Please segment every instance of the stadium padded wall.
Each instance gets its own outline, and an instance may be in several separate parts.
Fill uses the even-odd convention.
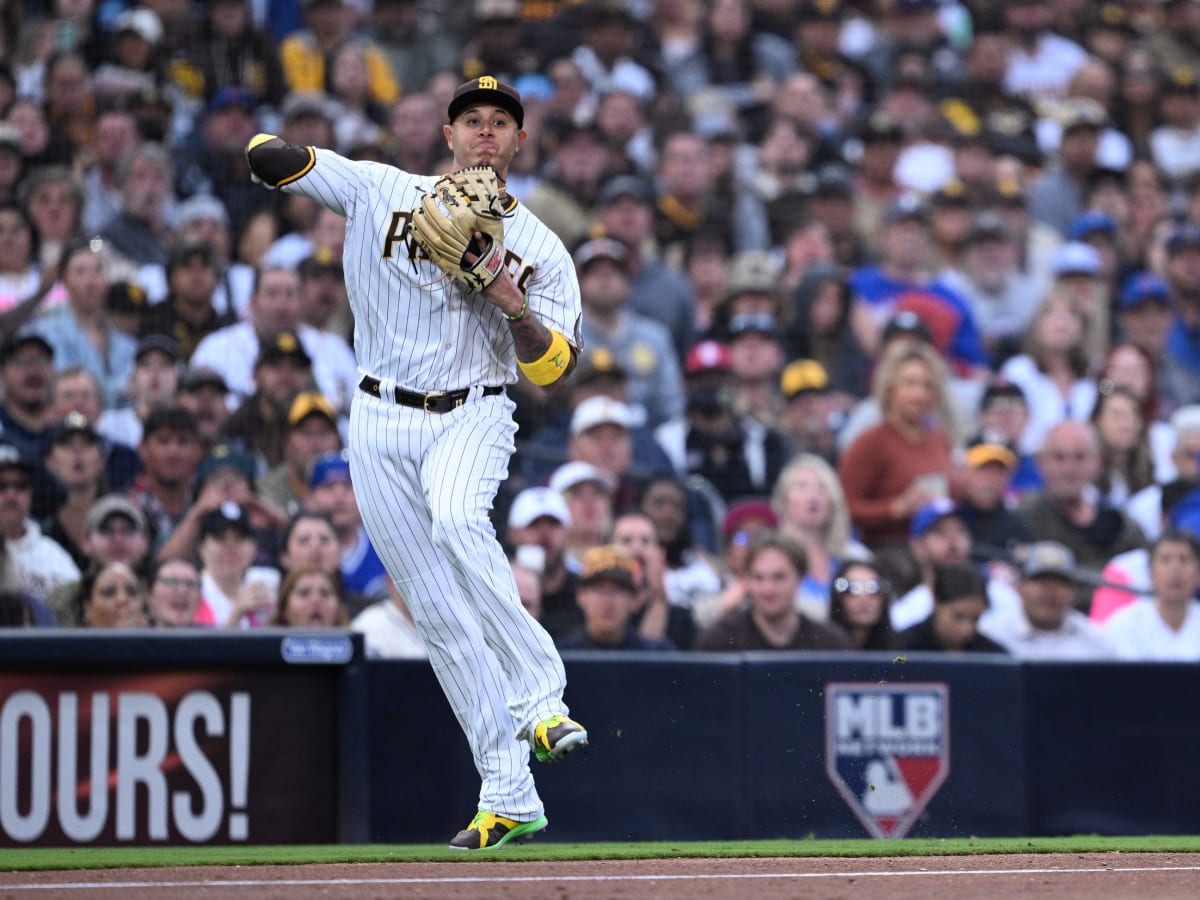
[[[532,764],[550,821],[547,842],[790,838],[1200,834],[1200,814],[1186,799],[1200,795],[1200,666],[1164,664],[1022,664],[1005,657],[925,654],[698,654],[579,653],[565,655],[570,711],[589,727],[591,747],[558,765]],[[427,662],[365,661],[360,636],[266,629],[252,634],[31,632],[0,634],[0,846],[306,843],[441,843],[468,819],[477,802],[478,780],[464,740]]]

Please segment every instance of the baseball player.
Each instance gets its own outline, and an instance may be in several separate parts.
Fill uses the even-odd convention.
[[[443,689],[468,739],[482,780],[478,815],[449,842],[453,849],[491,849],[545,828],[547,820],[530,771],[528,740],[540,761],[555,761],[588,743],[585,728],[566,716],[564,667],[546,631],[522,608],[508,563],[487,516],[514,449],[514,404],[504,392],[519,367],[533,383],[551,389],[562,384],[576,362],[581,311],[578,283],[570,256],[552,231],[502,189],[510,163],[527,137],[520,95],[512,86],[486,75],[461,85],[453,95],[443,130],[456,170],[445,176],[419,176],[380,163],[351,161],[327,149],[297,146],[270,135],[256,135],[245,150],[253,176],[267,186],[308,196],[348,218],[343,267],[355,325],[353,343],[362,377],[352,403],[349,439],[351,475],[368,533],[413,615]],[[448,217],[454,213],[480,223],[462,228]]]

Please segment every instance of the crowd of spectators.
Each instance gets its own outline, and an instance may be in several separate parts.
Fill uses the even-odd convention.
[[[57,0],[0,4],[0,622],[41,627],[359,627],[371,653],[421,655],[420,640],[361,523],[343,447],[358,377],[343,266],[344,221],[305,198],[252,185],[243,149],[257,131],[426,174],[450,165],[442,128],[450,94],[461,81],[489,73],[519,88],[528,134],[507,189],[556,231],[574,255],[581,292],[583,353],[567,391],[545,396],[521,380],[509,386],[520,426],[516,454],[493,510],[525,606],[564,648],[726,649],[936,649],[1057,658],[1200,658],[1200,160],[1200,2],[1196,0],[472,0]]]

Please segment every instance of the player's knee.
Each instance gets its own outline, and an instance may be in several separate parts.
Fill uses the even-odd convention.
[[[446,514],[434,517],[432,523],[432,538],[435,545],[444,552],[454,558],[472,553],[472,547],[478,553],[481,537],[480,529],[477,524],[460,516]]]

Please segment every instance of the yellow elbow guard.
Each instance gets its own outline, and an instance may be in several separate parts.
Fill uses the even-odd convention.
[[[521,371],[535,384],[541,386],[549,385],[560,379],[565,372],[571,359],[570,347],[565,337],[555,329],[550,329],[552,340],[546,352],[538,359],[529,363],[517,361]]]
[[[248,153],[256,147],[273,139],[275,139],[275,135],[262,133],[258,133],[250,140],[246,148],[246,152]]]

